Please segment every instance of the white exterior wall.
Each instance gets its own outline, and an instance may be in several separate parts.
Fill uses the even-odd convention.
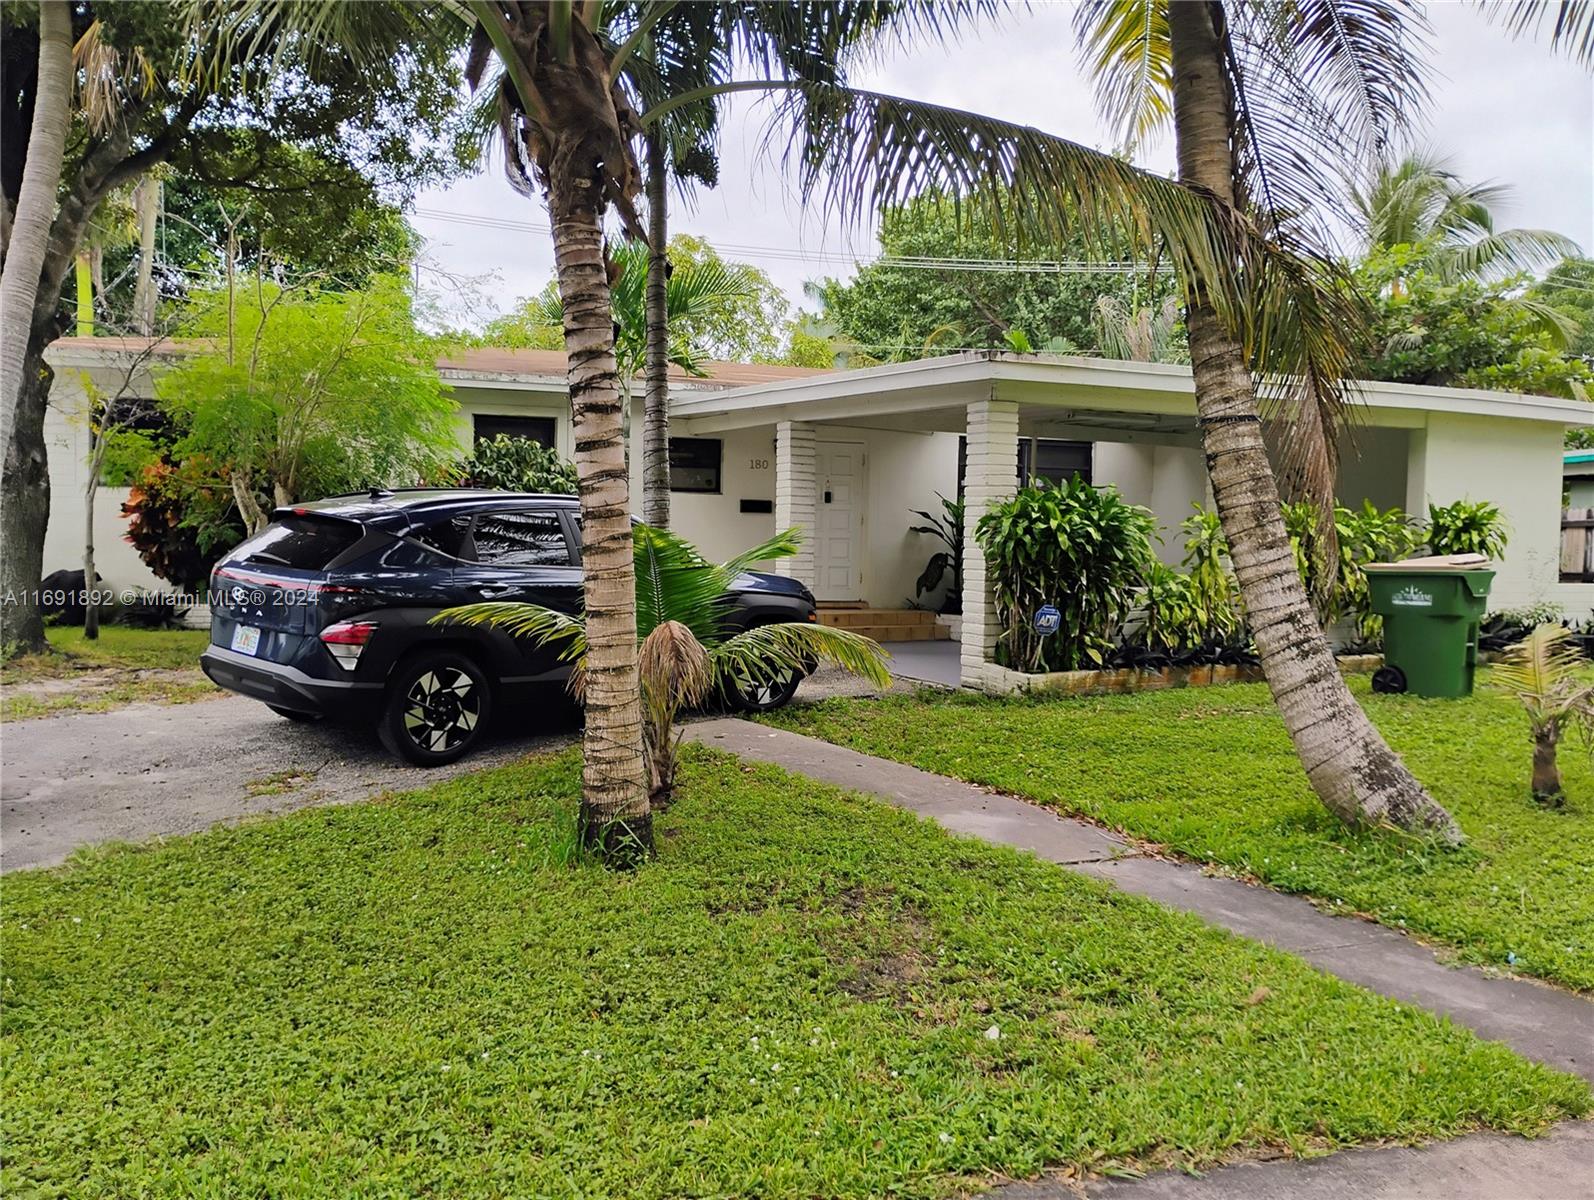
[[[1155,549],[1165,564],[1177,565],[1183,557],[1182,522],[1194,512],[1194,505],[1209,503],[1210,494],[1201,450],[1192,447],[1141,442],[1119,442],[1097,441],[1094,448],[1093,479],[1098,485],[1114,484],[1129,502],[1151,509],[1157,524]]]
[[[995,505],[1015,494],[1018,459],[1018,406],[1013,402],[986,400],[970,403],[967,412],[967,453],[965,486],[964,585],[959,674],[964,687],[981,688],[993,663],[1000,628],[984,555],[973,535],[981,517]]]
[[[50,472],[51,499],[43,559],[43,574],[82,569],[86,511],[85,487],[88,481],[89,434],[86,419],[87,398],[82,382],[83,368],[61,367],[54,380],[45,419],[45,436]],[[129,494],[128,488],[100,486],[95,499],[95,557],[97,574],[115,589],[171,591],[173,586],[155,577],[126,540],[126,520],[120,511]],[[91,372],[99,388],[111,393],[122,385],[124,370],[98,368]],[[149,396],[146,380],[136,391]]]
[[[1586,616],[1594,595],[1594,584],[1563,585],[1558,582],[1562,476],[1558,468],[1562,453],[1563,429],[1554,423],[1506,420],[1472,414],[1428,414],[1426,429],[1412,435],[1406,506],[1410,512],[1426,513],[1429,502],[1443,505],[1462,499],[1490,501],[1502,510],[1511,537],[1492,588],[1490,609],[1515,608],[1550,598],[1565,606],[1570,616]]]

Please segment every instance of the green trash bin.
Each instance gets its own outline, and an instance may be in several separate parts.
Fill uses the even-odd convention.
[[[1405,692],[1424,697],[1464,697],[1472,693],[1477,656],[1479,628],[1495,572],[1485,567],[1487,559],[1480,555],[1454,555],[1366,565],[1372,611],[1384,617],[1385,665],[1372,678],[1375,692]]]

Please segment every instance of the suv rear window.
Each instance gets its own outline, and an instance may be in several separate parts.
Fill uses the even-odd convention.
[[[241,545],[236,553],[238,560],[308,570],[322,570],[363,536],[364,527],[352,521],[308,515],[293,515],[277,521],[257,536]]]

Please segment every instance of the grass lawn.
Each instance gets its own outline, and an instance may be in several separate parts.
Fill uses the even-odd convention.
[[[1322,808],[1310,791],[1264,685],[1237,685],[1086,699],[887,698],[875,701],[837,701],[791,709],[775,718],[781,725],[846,746],[1026,797],[1098,821],[1197,860],[1215,863],[1287,891],[1304,893],[1451,946],[1467,961],[1498,965],[1581,989],[1594,989],[1594,768],[1576,743],[1563,746],[1560,757],[1571,801],[1563,812],[1545,811],[1528,796],[1529,745],[1524,714],[1516,700],[1481,689],[1470,699],[1453,701],[1374,695],[1359,677],[1351,687],[1396,750],[1460,823],[1470,842],[1461,852],[1437,852],[1392,835],[1349,831]]]
[[[1200,1163],[1286,1148],[1307,1152],[1354,1140],[1449,1135],[1483,1124],[1527,1131],[1590,1108],[1587,1087],[1460,1030],[1317,973],[1300,962],[1013,852],[951,837],[906,814],[768,769],[693,749],[677,806],[660,821],[662,859],[627,877],[565,864],[578,773],[575,755],[540,759],[370,804],[316,810],[154,846],[87,853],[59,870],[8,875],[4,884],[4,1194],[98,1196],[941,1196],[1060,1163],[1102,1168]]]
[[[51,652],[14,658],[0,667],[0,718],[11,721],[68,712],[103,711],[134,702],[178,703],[220,695],[219,690],[199,673],[198,660],[209,639],[208,630],[143,629],[109,625],[102,627],[98,640],[86,640],[81,627],[51,627],[46,630]]]

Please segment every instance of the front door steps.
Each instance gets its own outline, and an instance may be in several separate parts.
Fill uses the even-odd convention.
[[[818,605],[819,622],[824,625],[844,629],[881,642],[927,641],[950,640],[951,629],[938,621],[935,613],[928,610],[904,609],[876,609],[857,604],[837,604],[822,602]]]

